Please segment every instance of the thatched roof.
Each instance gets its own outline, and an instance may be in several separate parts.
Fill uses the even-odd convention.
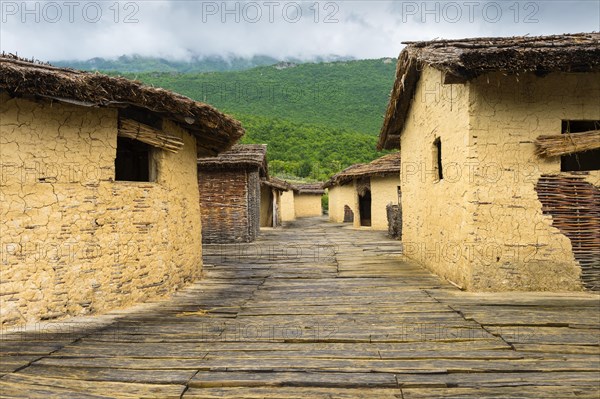
[[[293,191],[298,194],[323,195],[325,192],[322,181],[318,183],[293,184],[292,187]]]
[[[581,33],[560,35],[532,37],[480,38],[457,40],[445,40],[418,42],[405,42],[406,46],[399,56],[395,80],[378,143],[378,149],[391,149],[399,147],[399,136],[403,128],[421,72],[425,66],[430,66],[444,72],[444,84],[463,83],[489,72],[498,71],[507,74],[515,74],[533,72],[541,76],[551,72],[600,72],[600,33]]]
[[[400,169],[400,152],[395,152],[379,158],[367,164],[355,164],[334,175],[331,179],[324,184],[323,187],[328,188],[337,185],[342,185],[357,178],[364,177],[383,176],[397,174],[399,175]]]
[[[268,186],[280,191],[288,191],[292,189],[292,185],[286,181],[278,178],[270,176],[264,180],[261,181],[261,184]]]
[[[220,154],[216,157],[207,157],[198,159],[198,167],[204,169],[232,169],[255,168],[260,169],[262,175],[266,175],[267,169],[266,156],[267,148],[267,144],[239,144],[232,147],[232,148]]]
[[[541,135],[536,138],[535,142],[536,148],[535,152],[537,156],[553,157],[571,154],[600,149],[600,130],[591,130],[593,131],[580,132],[571,134],[549,135]]]
[[[151,112],[175,122],[197,137],[198,151],[199,156],[214,155],[230,147],[245,134],[240,122],[220,112],[210,105],[198,102],[184,96],[165,90],[144,85],[140,82],[118,77],[111,77],[98,73],[84,72],[66,68],[60,68],[21,59],[15,56],[2,54],[0,58],[0,90],[6,90],[11,96],[43,98],[89,107],[111,107],[140,109]]]

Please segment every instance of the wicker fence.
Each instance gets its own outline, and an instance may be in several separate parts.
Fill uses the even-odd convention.
[[[553,226],[557,228],[570,239],[574,255],[582,269],[582,281],[585,287],[591,290],[600,291],[600,190],[595,186],[587,182],[582,177],[555,175],[542,175],[536,186],[538,197],[542,203],[543,213],[552,215],[553,221]]]

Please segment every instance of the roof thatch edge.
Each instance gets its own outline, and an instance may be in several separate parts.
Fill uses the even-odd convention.
[[[533,37],[525,36],[490,38],[474,38],[455,40],[441,40],[417,42],[403,42],[408,45],[403,49],[398,58],[395,80],[377,144],[378,149],[398,149],[400,145],[400,134],[403,129],[422,70],[428,65],[444,72],[444,84],[464,83],[487,72],[498,71],[509,74],[532,72],[542,75],[552,72],[581,72],[600,71],[600,32],[582,33]]]
[[[219,111],[210,105],[195,101],[182,95],[166,90],[145,85],[138,81],[134,81],[120,77],[113,77],[98,73],[79,71],[67,68],[62,68],[22,59],[13,55],[1,54],[0,59],[0,89],[8,92],[11,97],[40,98],[88,107],[137,108],[149,111],[174,122],[197,138],[197,155],[215,155],[230,148],[243,136],[245,132],[239,121]]]

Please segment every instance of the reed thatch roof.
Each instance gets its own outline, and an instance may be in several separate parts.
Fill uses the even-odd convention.
[[[489,72],[498,71],[507,74],[515,74],[533,72],[541,76],[551,72],[600,72],[600,33],[581,33],[560,35],[532,37],[480,38],[457,40],[443,40],[419,42],[405,42],[406,46],[400,54],[397,65],[396,77],[378,143],[378,149],[391,149],[399,147],[399,137],[404,125],[421,72],[425,66],[430,66],[444,72],[444,84],[463,83]]]
[[[328,188],[338,185],[343,185],[357,178],[364,177],[383,176],[397,174],[399,175],[400,169],[400,152],[395,152],[379,158],[367,164],[355,164],[334,175],[331,179],[324,184],[323,187]]]
[[[317,183],[311,183],[297,184],[293,184],[292,187],[293,191],[298,194],[323,195],[325,191],[323,187],[323,182]]]
[[[261,181],[261,184],[268,186],[280,191],[288,191],[292,189],[292,185],[286,181],[278,178],[270,176],[264,180]]]
[[[570,134],[550,135],[542,135],[537,137],[535,141],[536,148],[535,153],[539,156],[553,157],[571,154],[600,149],[600,130],[594,130],[590,131]]]
[[[22,97],[44,98],[87,107],[100,107],[133,108],[151,112],[175,122],[197,137],[198,156],[214,155],[229,148],[245,134],[239,121],[220,112],[210,105],[198,102],[186,97],[163,89],[146,86],[140,82],[118,77],[112,77],[102,74],[55,67],[22,59],[15,56],[2,54],[0,58],[0,90],[6,90],[11,96]]]
[[[267,144],[239,144],[232,147],[232,148],[220,154],[216,157],[206,157],[198,159],[198,166],[203,169],[235,169],[258,168],[263,176],[267,174],[267,164],[266,160]]]

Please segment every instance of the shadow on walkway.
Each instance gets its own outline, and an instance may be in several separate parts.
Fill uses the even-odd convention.
[[[599,397],[599,303],[597,294],[520,293],[482,294],[461,292],[401,256],[399,242],[385,238],[385,233],[352,229],[316,218],[298,220],[280,229],[264,230],[256,243],[205,246],[203,279],[165,301],[90,319],[87,329],[72,321],[56,322],[54,329],[4,337],[2,344],[0,397],[59,398],[249,398],[330,397],[335,398],[518,397]]]

